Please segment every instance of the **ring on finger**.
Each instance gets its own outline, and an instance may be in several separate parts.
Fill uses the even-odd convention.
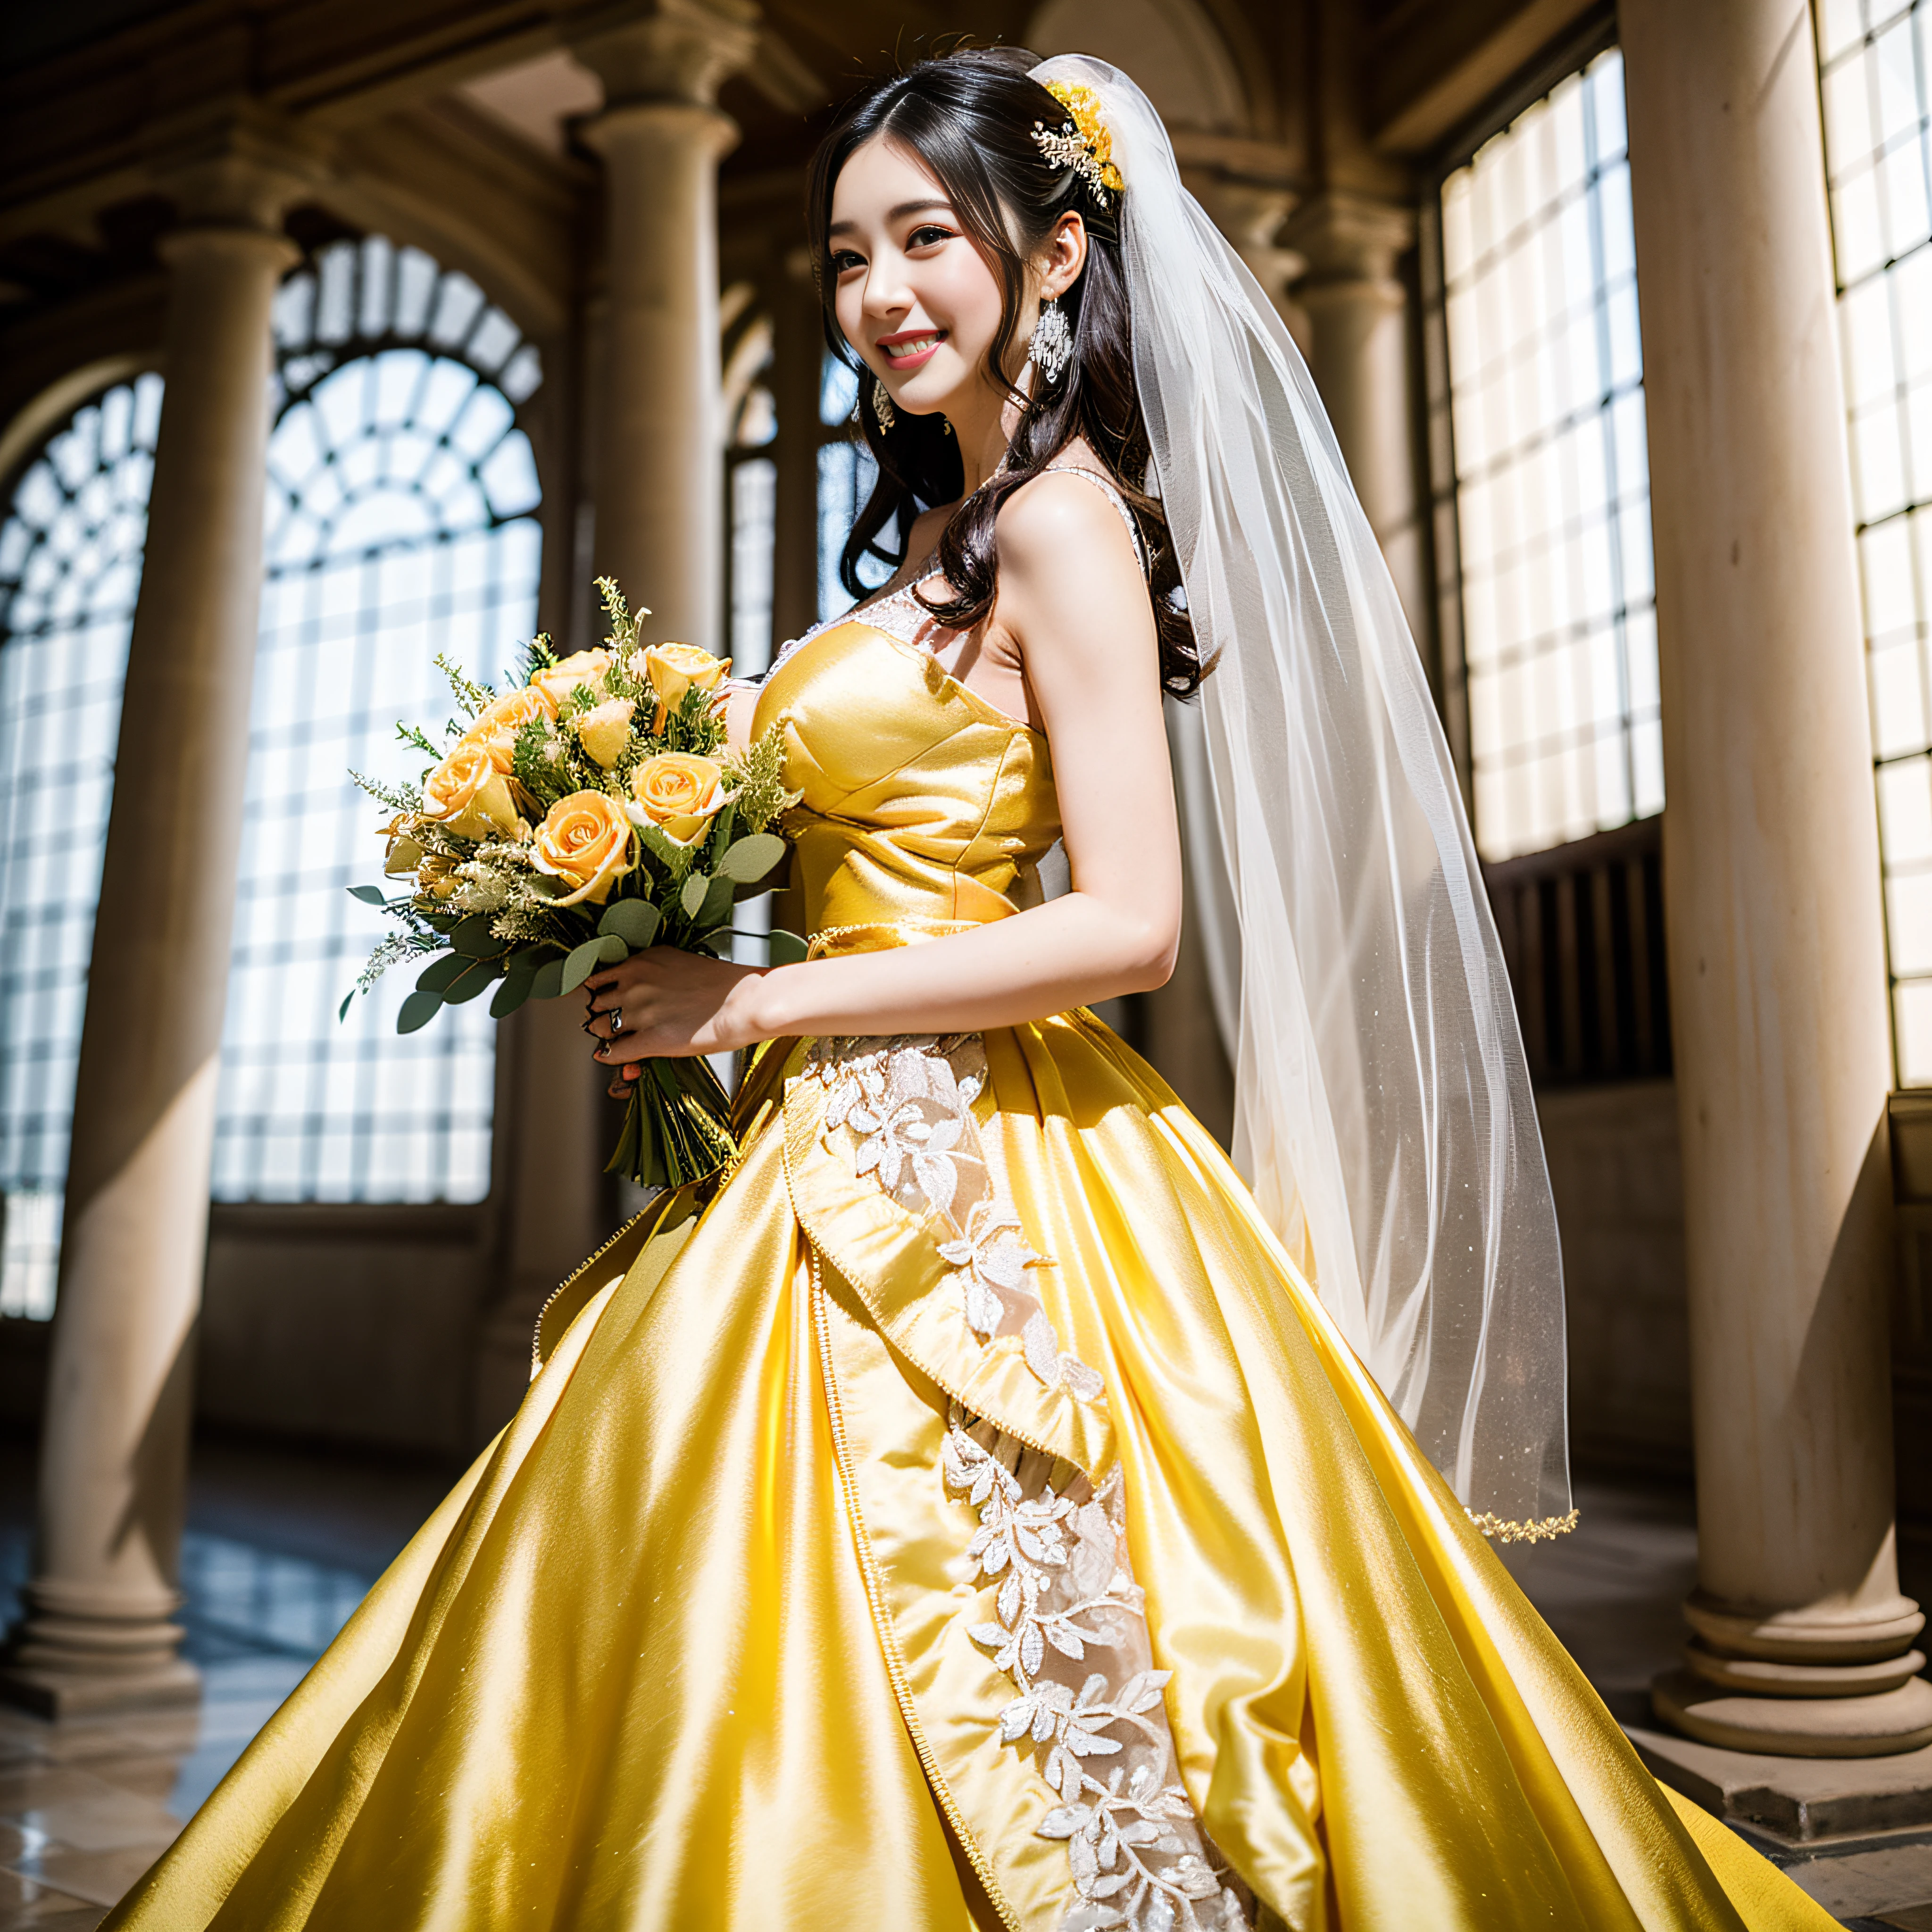
[[[624,1030],[624,1022],[621,1011],[619,1008],[614,1006],[608,1010],[610,1036],[614,1039]]]

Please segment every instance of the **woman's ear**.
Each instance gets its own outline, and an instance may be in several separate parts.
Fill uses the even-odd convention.
[[[1058,298],[1072,286],[1083,271],[1087,256],[1089,238],[1080,214],[1071,211],[1062,215],[1048,238],[1043,249],[1040,294],[1042,302]]]

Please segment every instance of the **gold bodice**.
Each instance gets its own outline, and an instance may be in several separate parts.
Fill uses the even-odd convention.
[[[1060,833],[1047,741],[950,676],[928,650],[862,621],[846,621],[815,635],[781,663],[765,683],[755,710],[754,732],[782,724],[788,748],[786,783],[804,794],[789,822],[815,952],[871,950],[1007,917],[1037,897],[1036,863]]]

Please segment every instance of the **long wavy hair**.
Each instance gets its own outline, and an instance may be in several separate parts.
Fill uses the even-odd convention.
[[[992,604],[997,579],[996,518],[1002,502],[1082,436],[1119,486],[1142,536],[1164,688],[1184,698],[1196,690],[1203,675],[1162,508],[1144,490],[1150,452],[1132,370],[1130,318],[1120,257],[1116,195],[1104,206],[1079,171],[1049,166],[1033,134],[1038,124],[1056,129],[1068,118],[1060,104],[1030,76],[1040,57],[1020,49],[958,50],[866,86],[844,104],[814,157],[806,216],[829,347],[859,375],[858,426],[877,466],[877,479],[843,549],[840,580],[855,598],[865,592],[860,566],[868,556],[896,570],[904,565],[912,524],[922,509],[961,496],[964,478],[958,447],[940,416],[899,410],[890,430],[881,429],[866,368],[837,323],[829,235],[834,186],[846,161],[863,143],[887,134],[909,148],[941,183],[965,233],[994,272],[1003,291],[1001,320],[986,352],[986,371],[1020,411],[1004,466],[958,506],[942,535],[938,557],[952,597],[927,604],[941,624],[964,630],[981,621]],[[1072,331],[1072,355],[1058,381],[1036,378],[1030,397],[1006,376],[1030,262],[1038,260],[1055,224],[1070,211],[1081,215],[1090,242],[1084,271],[1060,302]]]

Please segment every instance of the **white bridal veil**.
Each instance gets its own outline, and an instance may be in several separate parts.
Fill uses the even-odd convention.
[[[1446,745],[1397,596],[1301,356],[1260,286],[1183,184],[1166,130],[1146,96],[1119,70],[1084,56],[1060,56],[1035,70],[1035,78],[1088,86],[1097,96],[1122,177],[1121,231],[1138,386],[1197,640],[1214,668],[1200,698],[1215,812],[1240,932],[1234,1156],[1283,1241],[1311,1255],[1321,1299],[1430,1458],[1486,1529],[1504,1535],[1552,1532],[1569,1510],[1562,1272],[1554,1210],[1513,1001]]]

